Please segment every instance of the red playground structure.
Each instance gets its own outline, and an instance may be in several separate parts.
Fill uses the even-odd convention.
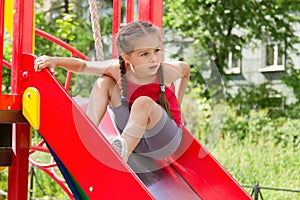
[[[33,38],[34,34],[56,43],[71,52],[71,56],[87,59],[83,54],[60,40],[40,30],[34,29],[34,0],[14,0],[12,59],[11,63],[3,58],[4,38],[4,18],[5,4],[12,0],[0,0],[0,73],[1,92],[0,97],[0,166],[8,166],[8,187],[7,196],[8,200],[28,200],[28,179],[29,163],[37,166],[57,182],[71,199],[190,199],[218,200],[228,199],[246,200],[251,198],[239,184],[197,140],[185,127],[181,146],[175,154],[164,160],[155,160],[145,157],[137,156],[125,163],[112,148],[107,139],[113,134],[117,134],[108,111],[99,127],[95,126],[86,115],[84,111],[84,103],[76,101],[68,92],[71,74],[68,72],[65,88],[48,69],[38,72],[34,72]],[[130,23],[137,15],[139,20],[149,21],[162,28],[163,0],[139,0],[136,14],[134,7],[135,0],[126,0],[126,21]],[[122,0],[113,0],[113,28],[112,33],[113,39],[120,28]],[[31,159],[30,154],[37,150],[51,153],[55,161],[47,166],[40,165]],[[2,72],[4,67],[11,69],[11,86],[10,94],[2,94]],[[31,146],[31,133],[32,129],[38,130],[43,139],[38,145]],[[55,165],[59,168],[63,177],[63,181],[56,177],[48,168]],[[113,56],[117,55],[113,47]]]

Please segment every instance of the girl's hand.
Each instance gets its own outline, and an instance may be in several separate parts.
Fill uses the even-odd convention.
[[[44,56],[37,57],[34,62],[35,65],[34,66],[35,71],[40,71],[45,68],[55,68],[56,66],[55,57],[52,57],[44,55]]]
[[[186,119],[183,113],[181,115],[182,120],[182,124],[183,126],[187,126],[187,124],[188,124]]]

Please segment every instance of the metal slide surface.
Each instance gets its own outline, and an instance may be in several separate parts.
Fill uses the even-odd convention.
[[[23,58],[23,63],[25,63],[24,72],[26,72],[23,82],[23,91],[28,87],[34,87],[39,91],[41,99],[40,116],[40,132],[62,162],[90,199],[187,199],[191,200],[196,199],[232,199],[245,200],[251,198],[243,189],[210,154],[201,145],[192,135],[188,130],[184,129],[184,135],[183,142],[179,150],[171,157],[167,160],[162,161],[154,160],[134,154],[129,158],[128,164],[124,163],[120,157],[113,151],[106,138],[116,133],[108,114],[106,114],[100,125],[100,132],[86,116],[80,107],[64,89],[60,83],[52,76],[49,70],[44,70],[41,72],[34,72],[33,67],[34,57],[28,54],[24,54]]]

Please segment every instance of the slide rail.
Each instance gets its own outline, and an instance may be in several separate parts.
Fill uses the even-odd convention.
[[[68,196],[69,198],[73,198],[73,196],[68,187],[66,186],[65,181],[61,175],[57,174],[57,169],[56,171],[57,166],[53,159],[51,159],[50,163],[46,164],[45,163],[41,163],[35,160],[32,155],[36,152],[50,153],[47,147],[44,146],[44,141],[43,139],[37,144],[32,146],[32,147],[29,153],[30,154],[29,161],[31,164],[44,172],[58,184],[65,192]],[[53,36],[48,33],[36,28],[35,30],[35,34],[40,37],[45,39],[59,46],[70,53],[72,55],[69,57],[75,57],[80,58],[85,60],[89,60],[90,59],[81,52],[62,40]],[[67,74],[65,83],[64,87],[67,91],[70,89],[71,85],[72,72],[68,71]],[[3,58],[2,61],[2,65],[7,68],[11,70],[13,64]]]

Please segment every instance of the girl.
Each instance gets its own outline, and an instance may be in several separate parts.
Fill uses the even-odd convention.
[[[190,72],[190,66],[185,62],[176,61],[174,62],[162,62],[162,55],[160,29],[147,22],[138,21],[129,23],[122,28],[117,35],[116,42],[119,58],[103,61],[86,61],[74,58],[63,58],[44,56],[36,58],[35,63],[35,70],[39,71],[46,67],[53,68],[60,66],[65,69],[78,73],[101,75],[95,84],[90,97],[87,114],[97,126],[104,115],[108,104],[112,111],[114,120],[117,128],[120,132],[122,136],[112,139],[111,144],[125,161],[132,152],[155,158],[162,159],[167,157],[174,153],[180,144],[182,136],[182,128],[181,113],[179,107],[182,101],[189,80]],[[181,79],[175,95],[174,81]]]

